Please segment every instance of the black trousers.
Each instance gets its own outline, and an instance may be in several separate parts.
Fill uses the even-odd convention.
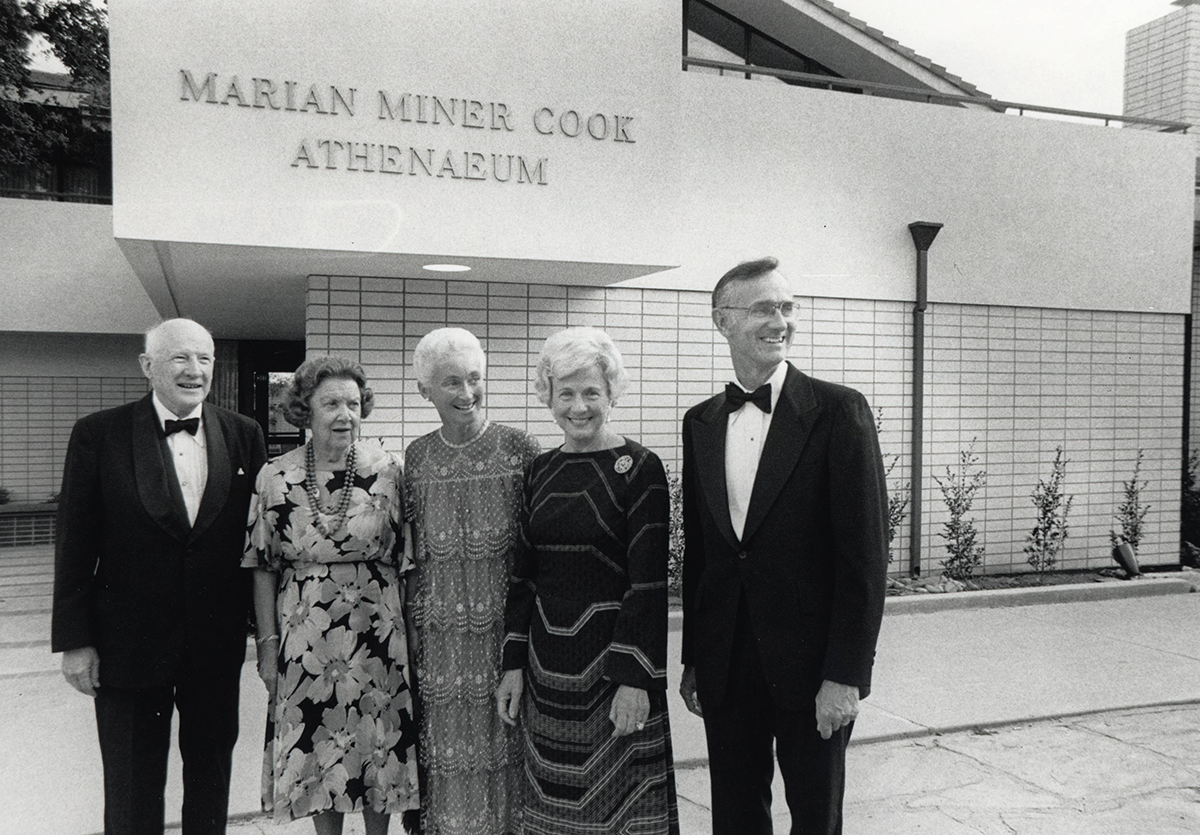
[[[845,777],[845,754],[852,730],[852,724],[835,733],[830,740],[823,740],[816,729],[815,698],[822,681],[813,679],[805,696],[807,706],[801,711],[779,710],[772,700],[743,600],[735,628],[734,655],[724,704],[702,706],[709,754],[714,835],[771,835],[771,790],[776,756],[784,782],[785,796],[792,820],[791,835],[841,835]]]
[[[129,689],[104,686],[96,689],[95,708],[104,775],[105,805],[105,835],[162,835],[165,823],[164,797],[173,711],[179,710],[178,742],[183,763],[183,794],[182,827],[184,835],[224,835],[227,823],[233,749],[238,735],[238,701],[240,676],[218,676],[193,675],[173,686]]]

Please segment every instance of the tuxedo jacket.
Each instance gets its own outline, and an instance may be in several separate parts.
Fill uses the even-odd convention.
[[[99,653],[101,686],[146,687],[172,683],[185,674],[236,675],[245,656],[251,573],[240,568],[251,494],[257,472],[267,459],[263,434],[256,421],[205,402],[202,412],[206,437],[208,476],[196,522],[190,526],[173,462],[149,394],[142,400],[84,417],[75,424],[68,447],[58,511],[51,650],[58,652],[92,645]]]
[[[859,687],[863,696],[869,691],[875,648],[882,617],[887,573],[887,492],[873,413],[864,397],[855,390],[808,377],[790,365],[763,447],[740,540],[732,529],[726,483],[725,446],[728,413],[723,392],[687,411],[683,424],[683,506],[685,545],[683,573],[683,664],[694,666],[701,705],[720,705],[724,701],[739,607],[743,601],[773,700],[780,710],[808,709],[822,679]]]

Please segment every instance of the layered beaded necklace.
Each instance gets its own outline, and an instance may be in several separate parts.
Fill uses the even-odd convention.
[[[337,504],[328,520],[320,508],[320,496],[317,480],[316,458],[313,444],[311,440],[306,445],[306,464],[305,487],[315,526],[325,537],[339,530],[345,522],[349,508],[355,472],[355,444],[351,442],[346,457],[346,466],[340,496]]]

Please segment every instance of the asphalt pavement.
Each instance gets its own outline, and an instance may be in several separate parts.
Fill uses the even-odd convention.
[[[846,833],[1025,833],[1029,835],[1200,832],[1200,594],[1200,573],[1187,571],[1142,580],[1037,589],[889,598],[878,650],[873,694],[864,703],[849,754]],[[101,771],[91,701],[62,681],[58,657],[50,654],[48,549],[0,549],[0,711],[8,718],[0,732],[0,776],[6,788],[0,832],[6,835],[90,835],[103,832]],[[306,835],[314,830],[308,820],[276,826],[257,809],[265,696],[250,662],[243,670],[241,739],[235,753],[230,832],[248,835]],[[686,711],[677,695],[679,635],[674,615],[670,639],[670,705],[683,835],[709,833],[707,756],[701,721]],[[173,750],[167,789],[168,832],[178,832],[181,764]],[[777,782],[776,831],[787,832],[790,820]],[[362,833],[361,817],[347,816],[346,835]]]

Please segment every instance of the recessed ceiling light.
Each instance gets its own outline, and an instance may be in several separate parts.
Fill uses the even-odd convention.
[[[466,265],[452,264],[428,264],[423,266],[423,269],[438,272],[461,272],[470,271],[471,267]]]

